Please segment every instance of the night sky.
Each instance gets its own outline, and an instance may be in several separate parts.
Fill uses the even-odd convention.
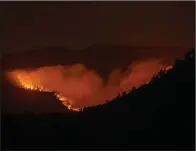
[[[148,2],[133,2],[128,2],[38,2],[0,2],[0,12],[1,22],[0,26],[1,32],[1,49],[5,52],[9,52],[33,49],[42,46],[59,46],[68,47],[74,49],[82,49],[94,45],[109,45],[132,46],[140,46],[144,47],[153,46],[167,46],[189,48],[194,47],[194,27],[195,29],[194,22],[194,2]]]

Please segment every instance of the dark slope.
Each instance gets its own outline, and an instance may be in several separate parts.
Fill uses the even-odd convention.
[[[16,116],[12,115],[3,117],[2,134],[2,145],[4,149],[141,149],[154,149],[158,150],[163,149],[173,149],[194,150],[195,118],[195,51],[193,50],[186,54],[184,60],[180,60],[176,61],[173,68],[166,73],[162,71],[148,84],[144,85],[130,93],[117,98],[111,102],[102,106],[98,106],[84,109],[84,111],[80,113],[67,114],[63,115],[20,115]]]

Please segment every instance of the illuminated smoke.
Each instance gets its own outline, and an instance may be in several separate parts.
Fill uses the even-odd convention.
[[[91,106],[106,103],[106,100],[112,100],[118,95],[125,91],[127,92],[132,89],[133,86],[138,87],[143,84],[149,82],[154,75],[159,72],[161,68],[167,68],[167,66],[163,65],[157,60],[145,60],[147,61],[136,62],[128,67],[127,71],[123,71],[120,69],[115,69],[109,74],[107,83],[105,84],[101,76],[91,69],[87,69],[83,64],[77,64],[69,66],[60,66],[62,65],[54,66],[48,66],[42,67],[35,69],[18,69],[7,72],[8,78],[12,83],[20,87],[24,88],[28,90],[37,91],[54,92],[55,96],[69,109],[73,110],[78,111],[86,106]],[[171,68],[171,66],[168,67]]]

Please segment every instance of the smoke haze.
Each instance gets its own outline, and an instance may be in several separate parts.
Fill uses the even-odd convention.
[[[63,102],[64,105],[71,109],[75,108],[80,109],[86,106],[91,106],[106,103],[107,100],[112,100],[118,95],[125,91],[130,91],[133,87],[137,87],[150,81],[153,76],[154,75],[159,72],[161,68],[166,68],[167,66],[162,64],[159,60],[153,59],[149,60],[139,61],[132,64],[124,71],[119,68],[113,70],[108,76],[107,82],[96,72],[92,69],[88,68],[82,64],[76,64],[68,66],[56,65],[58,66],[46,66],[34,69],[16,69],[11,71],[7,71],[8,79],[14,84],[18,86],[26,89],[39,91],[54,92],[59,100]]]

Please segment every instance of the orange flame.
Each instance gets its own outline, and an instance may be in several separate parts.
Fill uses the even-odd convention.
[[[62,96],[59,94],[55,93],[56,97],[61,101],[62,101],[62,104],[66,106],[69,110],[77,111],[81,111],[82,109],[77,108],[73,108],[71,104],[69,103],[71,99],[65,98],[67,97]]]
[[[45,88],[41,85],[37,84],[36,86],[35,82],[30,78],[30,74],[28,77],[28,74],[24,74],[23,72],[9,72],[8,76],[10,80],[11,79],[16,79],[13,81],[17,82],[18,85],[23,88],[30,91],[34,91],[47,92],[53,92],[50,90]],[[61,101],[63,105],[64,105],[70,110],[77,111],[81,111],[82,109],[71,107],[73,106],[69,103],[70,101],[71,100],[57,93],[55,93],[56,98]]]
[[[23,88],[27,90],[38,91],[45,92],[43,91],[48,92],[52,92],[48,90],[43,88],[43,87],[40,86],[42,85],[37,85],[37,86],[33,84],[33,82],[31,80],[25,79],[25,77],[19,74],[16,76],[16,77],[18,81]]]

